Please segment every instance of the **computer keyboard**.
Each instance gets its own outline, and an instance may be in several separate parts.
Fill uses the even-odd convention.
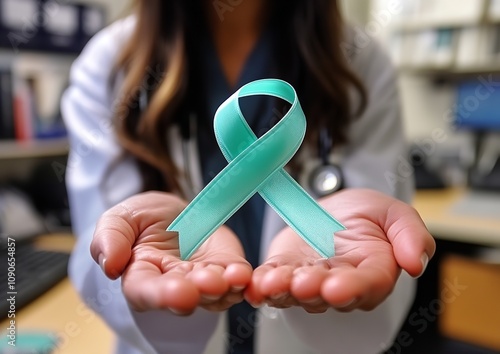
[[[2,298],[0,302],[1,318],[6,318],[11,305],[7,299],[13,295],[15,299],[15,309],[16,311],[34,300],[51,288],[66,277],[69,257],[68,253],[64,252],[43,250],[37,247],[31,242],[16,242],[14,258],[15,260],[15,277],[8,273],[14,269],[8,265],[9,256],[10,258],[7,240],[3,240],[0,250],[0,263],[2,267],[0,274],[0,283]]]

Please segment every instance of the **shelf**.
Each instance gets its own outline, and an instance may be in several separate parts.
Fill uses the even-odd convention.
[[[457,20],[451,19],[447,20],[431,19],[409,19],[405,21],[395,22],[391,25],[391,31],[396,32],[419,32],[429,30],[443,29],[454,28],[459,28],[471,26],[475,26],[480,24],[483,22],[476,19],[468,20]]]
[[[419,21],[413,20],[397,22],[392,23],[390,30],[394,33],[404,33],[421,32],[433,30],[446,29],[457,29],[482,26],[493,26],[500,25],[500,15],[496,17],[490,17],[486,19],[465,21],[457,20],[450,20],[446,21],[438,20],[427,20]]]
[[[67,154],[69,150],[69,143],[67,138],[59,138],[55,139],[37,140],[24,142],[10,141],[0,141],[0,160],[10,159],[33,158],[57,156],[62,156]]]
[[[482,24],[486,19],[486,15],[490,6],[490,0],[463,0],[458,3],[454,0],[415,0],[412,2],[404,2],[403,9],[399,16],[397,15],[392,19],[391,32],[407,32],[431,30],[451,28],[460,28],[468,26],[473,26]]]
[[[473,65],[460,67],[454,66],[434,66],[430,65],[420,66],[408,66],[410,65],[399,66],[398,69],[401,73],[418,74],[441,75],[447,76],[448,75],[464,75],[462,76],[471,75],[498,74],[500,73],[500,65],[496,64],[492,64],[490,65],[486,64],[484,65]]]

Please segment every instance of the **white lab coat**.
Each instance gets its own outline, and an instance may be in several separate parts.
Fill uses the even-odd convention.
[[[221,338],[220,314],[199,310],[189,317],[178,317],[166,311],[156,311],[137,313],[129,309],[120,289],[120,280],[112,281],[106,278],[90,256],[89,247],[96,221],[105,210],[141,190],[141,178],[134,160],[123,152],[115,137],[111,122],[118,92],[109,87],[110,74],[117,54],[133,29],[134,19],[130,17],[113,24],[95,36],[74,63],[71,72],[71,83],[62,100],[63,115],[69,134],[71,149],[66,176],[74,230],[77,242],[70,261],[69,274],[72,282],[83,298],[109,325],[118,335],[116,352],[120,354],[146,353],[223,353],[224,342]],[[412,179],[407,175],[401,176],[401,165],[406,152],[394,72],[387,57],[373,38],[365,47],[361,48],[352,62],[353,69],[359,74],[368,90],[370,102],[366,111],[350,128],[350,142],[337,157],[341,163],[347,187],[366,187],[375,189],[409,202],[412,191]],[[355,311],[346,314],[331,310],[323,314],[309,314],[299,308],[279,310],[267,308],[262,309],[257,323],[258,353],[329,353],[375,354],[390,346],[403,322],[413,299],[414,281],[403,272],[393,292],[385,302],[371,312]],[[284,225],[282,220],[268,207],[264,219],[262,250],[263,255],[272,238]],[[241,336],[247,335],[245,324],[256,319],[242,319]],[[193,164],[197,167],[195,149],[191,149]],[[212,336],[218,324],[217,335]]]

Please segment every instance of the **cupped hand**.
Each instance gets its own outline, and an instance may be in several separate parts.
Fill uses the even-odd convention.
[[[417,277],[424,271],[428,261],[434,255],[435,243],[418,214],[412,207],[400,201],[372,190],[362,189],[347,189],[320,200],[320,204],[340,221],[347,229],[336,233],[334,237],[335,247],[335,256],[327,259],[323,258],[308,245],[291,228],[286,228],[276,236],[271,245],[265,262],[253,272],[251,284],[245,292],[246,299],[255,306],[265,303],[273,307],[284,308],[292,306],[301,306],[310,313],[324,312],[329,308],[335,308],[341,311],[349,311],[354,309],[371,310],[381,303],[392,291],[402,268],[411,275]]]
[[[99,263],[105,274],[113,280],[122,275],[122,287],[124,295],[132,308],[139,311],[158,309],[167,309],[177,314],[186,315],[191,313],[199,306],[212,311],[221,311],[243,300],[243,289],[250,283],[252,268],[245,258],[241,244],[232,231],[224,226],[220,228],[186,261],[180,260],[178,237],[177,233],[165,231],[170,222],[179,214],[186,205],[184,201],[172,194],[157,192],[148,192],[133,196],[104,213],[97,224],[91,247],[91,253],[95,261]]]

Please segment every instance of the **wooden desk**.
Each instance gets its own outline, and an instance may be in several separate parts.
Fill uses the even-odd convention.
[[[60,343],[54,354],[65,354],[112,353],[113,343],[113,334],[103,321],[89,310],[81,300],[68,279],[65,279],[38,299],[25,307],[17,311],[16,316],[17,333],[33,331],[50,332],[56,334],[60,339]],[[72,249],[73,239],[67,236],[48,236],[39,239],[39,247],[66,250]],[[4,329],[8,327],[8,319],[1,321],[0,327]]]
[[[463,197],[467,191],[466,189],[453,188],[455,189],[433,190],[420,190],[416,193],[413,204],[421,216],[430,232],[437,238],[449,240],[483,245],[500,247],[500,214],[498,218],[472,216],[455,214],[451,211],[451,207]]]

